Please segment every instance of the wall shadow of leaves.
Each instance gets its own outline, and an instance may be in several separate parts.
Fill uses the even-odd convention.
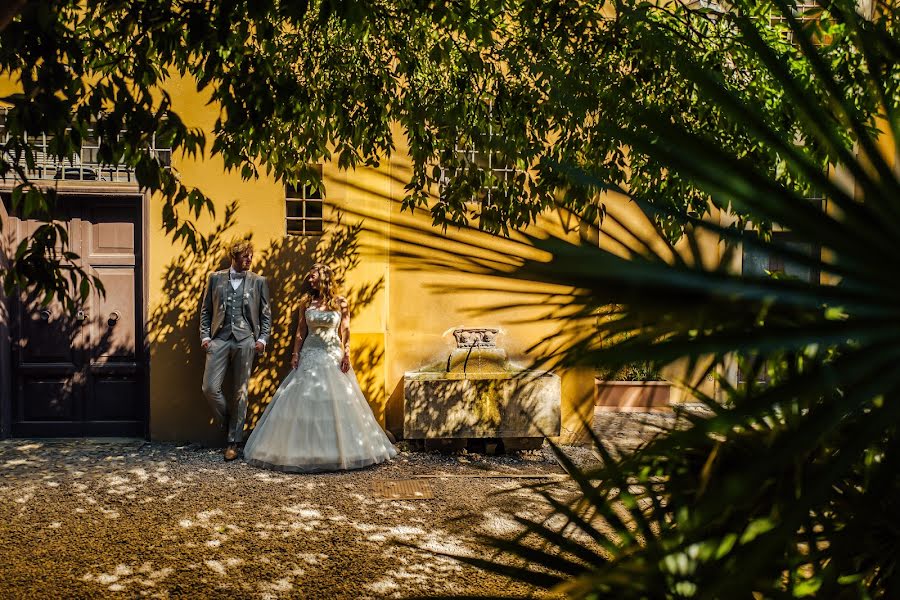
[[[264,247],[256,246],[252,270],[266,277],[269,285],[272,314],[272,333],[265,353],[257,359],[249,387],[250,397],[244,435],[252,430],[276,390],[290,369],[290,355],[297,324],[297,307],[303,278],[313,263],[325,263],[331,267],[351,307],[351,319],[373,301],[384,286],[384,279],[347,285],[352,271],[360,264],[359,240],[362,224],[344,224],[342,214],[337,213],[321,236],[285,236]],[[205,357],[200,350],[198,335],[200,302],[208,273],[229,266],[227,247],[232,241],[243,235],[252,239],[252,232],[238,231],[236,217],[238,203],[234,202],[227,206],[223,216],[207,239],[206,251],[182,254],[166,267],[163,274],[165,298],[152,307],[149,319],[151,341],[157,353],[172,352],[174,356],[184,356],[186,372],[171,381],[196,382],[196,403],[212,418],[200,389]],[[384,391],[376,372],[384,357],[384,350],[373,343],[352,345],[352,362],[362,388],[377,417],[384,404]],[[227,379],[222,389],[231,389]]]

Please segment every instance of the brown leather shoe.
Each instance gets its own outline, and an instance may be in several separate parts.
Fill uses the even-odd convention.
[[[224,453],[224,459],[227,461],[231,461],[237,458],[239,453],[237,445],[233,444],[229,444]]]

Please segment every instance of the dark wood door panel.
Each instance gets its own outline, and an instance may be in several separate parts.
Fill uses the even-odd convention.
[[[14,386],[11,433],[17,436],[80,436],[85,435],[144,436],[146,431],[146,385],[143,328],[140,203],[139,199],[74,197],[63,199],[71,249],[81,256],[77,265],[103,281],[105,296],[95,291],[75,315],[68,313],[54,301],[44,307],[38,298],[20,298],[15,308],[13,366]],[[41,223],[33,221],[18,221],[13,218],[19,240],[33,232]]]
[[[35,299],[26,299],[20,305],[16,347],[19,363],[25,366],[37,363],[65,363],[74,366],[80,362],[80,352],[82,344],[80,323],[71,315],[56,301],[44,307]]]
[[[85,420],[90,421],[135,421],[140,420],[143,408],[141,389],[141,382],[132,374],[122,376],[108,375],[94,376],[91,388],[91,397],[86,401]]]
[[[103,362],[120,361],[135,362],[137,354],[135,269],[131,266],[97,266],[92,268],[93,273],[100,277],[105,289],[105,296],[95,292],[92,304],[93,314],[86,324],[88,341],[92,351],[91,356],[93,362]]]
[[[117,420],[113,421],[85,421],[81,424],[80,435],[88,437],[145,437],[146,433],[146,424],[144,420],[130,421]]]
[[[80,420],[79,409],[80,392],[73,376],[32,378],[25,376],[20,381],[19,392],[23,400],[29,400],[20,404],[22,412],[21,421],[71,421]]]
[[[111,207],[104,212],[93,211],[90,228],[87,232],[90,237],[90,243],[87,254],[93,261],[98,257],[120,257],[124,259],[129,257],[133,260],[135,253],[136,229],[133,215],[130,209],[123,207]]]
[[[63,226],[68,237],[70,247],[80,247],[82,242],[82,230],[79,222],[73,222],[72,218],[77,215],[77,210],[74,212],[67,207],[60,207],[59,216],[62,220],[55,222]],[[40,226],[44,225],[45,222],[32,219],[14,219],[18,241],[32,236]],[[62,245],[59,239],[55,245],[56,250],[61,250]]]
[[[51,437],[82,437],[86,435],[84,424],[82,421],[48,421],[35,420],[31,421],[16,421],[12,423],[11,434],[14,437],[44,438]]]
[[[45,305],[42,297],[31,294],[23,294],[19,300],[17,308],[14,312],[16,319],[15,329],[16,343],[14,348],[18,362],[24,365],[35,363],[63,362],[76,365],[81,361],[80,352],[84,344],[81,328],[74,315],[66,311],[63,305],[55,299]],[[15,221],[17,241],[33,234],[42,223],[34,220]],[[75,219],[65,224],[71,247],[79,249],[82,239],[80,223]]]

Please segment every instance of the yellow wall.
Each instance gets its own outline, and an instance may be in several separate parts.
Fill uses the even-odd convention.
[[[409,244],[413,230],[426,231],[418,239],[439,249],[454,248],[464,255],[490,255],[493,250],[524,251],[514,243],[486,235],[465,235],[453,230],[443,233],[431,227],[428,211],[400,212],[400,203],[411,168],[403,134],[395,131],[396,153],[377,167],[341,173],[333,164],[324,165],[327,233],[320,237],[285,236],[284,189],[269,177],[244,182],[238,173],[225,173],[222,159],[175,156],[171,159],[185,184],[198,186],[216,203],[216,216],[202,218],[197,226],[211,238],[209,252],[191,252],[172,242],[162,229],[160,198],[150,199],[147,229],[149,342],[150,346],[150,430],[152,439],[216,443],[222,440],[200,390],[205,355],[199,348],[198,311],[207,273],[226,266],[225,249],[234,238],[251,235],[256,247],[253,269],[268,277],[272,295],[273,335],[265,356],[260,359],[251,384],[250,429],[287,371],[300,280],[312,262],[326,262],[336,269],[353,307],[351,345],[355,369],[376,417],[395,431],[399,430],[403,373],[446,358],[451,346],[444,332],[456,326],[498,326],[505,331],[500,341],[514,360],[525,366],[540,358],[541,350],[529,353],[530,346],[560,339],[560,326],[553,309],[541,300],[520,294],[537,288],[500,289],[495,281],[402,256],[410,249],[428,258],[428,252]],[[563,398],[562,442],[586,440],[585,421],[592,416],[594,373],[587,369],[561,373]],[[168,87],[175,109],[188,125],[211,131],[217,113],[189,82],[174,82]],[[640,232],[650,233],[650,225],[639,211],[622,198],[605,198],[608,210]],[[569,231],[562,215],[549,214],[535,227],[577,239],[578,230]],[[607,222],[598,242],[614,250],[615,223]],[[233,222],[225,223],[226,208],[236,202]],[[708,245],[712,254],[718,251],[714,242]]]
[[[391,195],[389,205],[392,209],[391,217],[388,301],[390,319],[387,335],[386,381],[388,396],[391,401],[391,429],[397,428],[404,372],[446,359],[452,347],[445,333],[456,326],[500,327],[504,332],[499,341],[514,361],[527,366],[540,356],[525,354],[528,348],[544,340],[552,340],[559,335],[559,322],[545,304],[515,291],[538,291],[535,286],[517,286],[480,276],[464,274],[461,269],[427,265],[413,258],[403,258],[403,252],[428,255],[427,249],[413,247],[406,240],[417,238],[409,231],[427,231],[430,239],[421,241],[439,249],[448,248],[465,256],[488,256],[493,251],[521,252],[514,244],[488,235],[462,234],[452,229],[444,233],[430,226],[431,219],[429,211],[401,212],[399,203],[412,170],[401,132],[394,132],[397,151],[390,164]],[[563,379],[563,417],[562,442],[586,440],[583,423],[592,413],[593,373],[574,372],[560,373]],[[551,215],[536,227],[562,234],[558,216]]]
[[[199,350],[198,311],[207,272],[227,266],[225,247],[235,238],[250,235],[256,247],[253,270],[267,276],[272,297],[273,334],[265,355],[259,360],[251,386],[251,403],[248,427],[252,426],[288,369],[290,341],[296,325],[296,305],[300,280],[313,261],[323,261],[333,265],[338,273],[346,277],[344,290],[354,305],[351,345],[361,384],[379,417],[384,403],[383,355],[386,314],[383,291],[387,277],[385,260],[361,260],[356,246],[373,242],[348,233],[348,227],[335,227],[335,235],[303,238],[285,235],[284,187],[268,177],[244,182],[237,173],[225,173],[222,161],[217,158],[195,159],[173,156],[173,163],[186,185],[197,185],[216,202],[217,216],[201,220],[200,229],[212,236],[210,250],[207,254],[187,252],[172,243],[163,230],[159,199],[151,201],[149,231],[149,329],[151,344],[151,438],[165,440],[196,440],[212,443],[220,439],[200,390],[205,355]],[[355,189],[358,182],[368,179],[365,171],[349,176],[326,164],[324,174],[328,205],[351,201],[377,213],[381,200],[377,194],[367,194]],[[169,89],[175,107],[187,124],[211,131],[216,114],[188,82]],[[223,227],[226,209],[234,201],[237,207],[233,224]],[[348,272],[346,266],[355,259],[360,263]]]
[[[251,234],[256,246],[254,270],[269,277],[273,306],[273,338],[266,356],[260,361],[251,386],[251,426],[284,375],[294,328],[298,282],[312,261],[328,261],[344,279],[344,290],[354,307],[351,343],[355,368],[377,418],[397,430],[403,373],[447,357],[450,347],[443,333],[455,326],[499,326],[506,332],[501,341],[513,358],[527,365],[526,348],[556,335],[558,326],[540,304],[499,312],[490,308],[510,301],[509,293],[458,290],[486,286],[484,278],[462,275],[458,271],[414,264],[397,256],[401,243],[390,238],[414,227],[427,228],[430,236],[488,247],[503,242],[484,236],[475,240],[451,231],[445,234],[431,228],[428,212],[400,213],[399,204],[411,168],[399,134],[397,153],[378,167],[342,172],[329,163],[324,168],[326,219],[339,222],[328,225],[329,235],[305,238],[285,236],[284,189],[269,178],[244,183],[238,174],[225,174],[220,159],[172,158],[186,185],[198,185],[217,205],[217,217],[201,221],[201,229],[211,232],[222,219],[227,204],[238,201],[235,224],[214,238],[209,255],[192,254],[173,244],[163,232],[158,199],[150,206],[149,285],[151,352],[151,438],[165,440],[195,440],[212,443],[220,440],[200,391],[204,355],[199,349],[197,312],[207,271],[224,266],[224,247],[235,237]],[[593,374],[588,372],[563,373],[563,441],[584,440],[583,420],[590,416]],[[176,109],[189,125],[211,129],[215,114],[189,84],[170,89]],[[559,218],[552,215],[544,225],[559,231]],[[364,230],[353,230],[361,222]]]

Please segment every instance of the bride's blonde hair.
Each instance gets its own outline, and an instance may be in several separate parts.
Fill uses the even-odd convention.
[[[301,296],[300,300],[301,306],[309,307],[311,302],[315,299],[319,300],[320,306],[333,310],[339,310],[339,288],[332,269],[326,265],[321,263],[315,263],[304,277],[301,286]],[[315,271],[319,271],[319,279],[318,286],[314,287],[309,281],[310,275]]]

